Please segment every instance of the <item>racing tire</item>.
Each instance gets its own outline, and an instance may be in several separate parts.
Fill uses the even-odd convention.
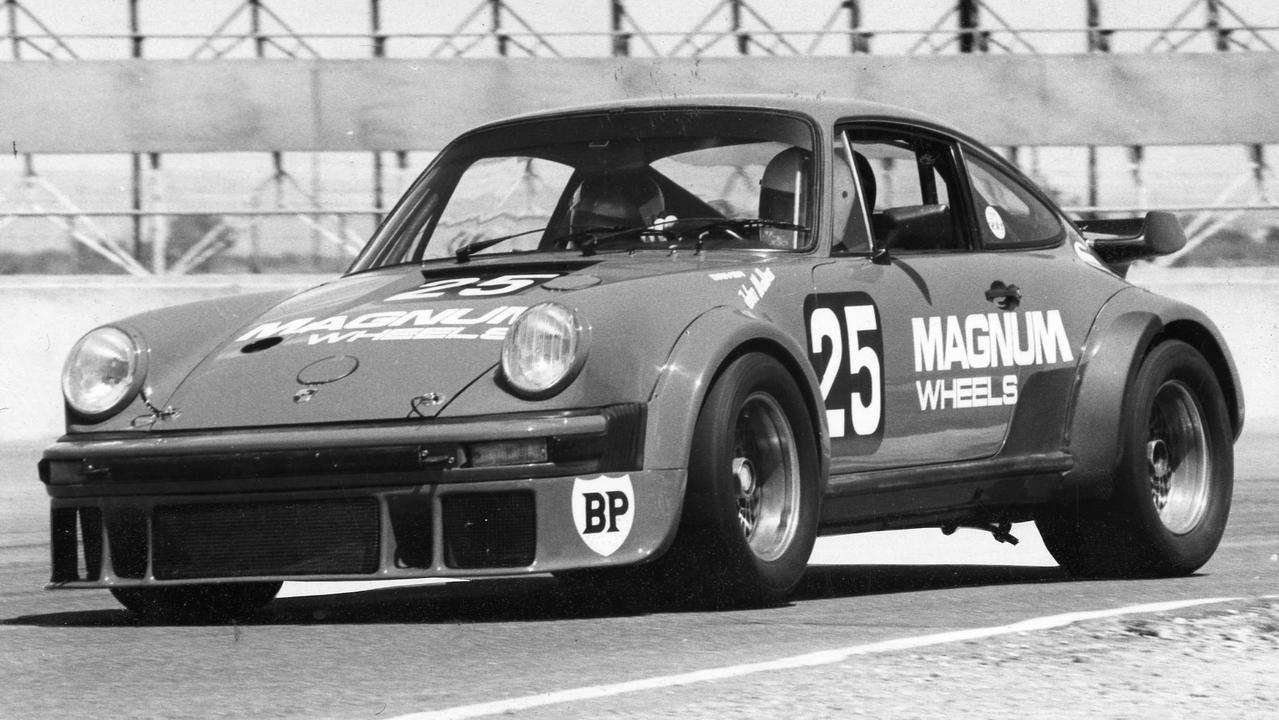
[[[783,601],[801,581],[816,537],[819,510],[817,443],[811,418],[798,386],[781,363],[766,354],[750,353],[733,360],[714,382],[702,406],[692,437],[688,487],[680,523],[672,548],[656,563],[646,567],[650,580],[663,584],[667,598],[725,605],[759,605]]]
[[[1053,507],[1037,519],[1037,526],[1049,552],[1071,575],[1105,577],[1164,577],[1189,575],[1204,565],[1216,551],[1227,522],[1233,490],[1233,453],[1230,417],[1215,373],[1200,353],[1182,341],[1166,341],[1153,348],[1140,366],[1121,417],[1121,454],[1111,495],[1105,499],[1085,500]]]
[[[239,583],[187,585],[155,588],[112,588],[111,592],[122,605],[140,618],[150,621],[224,621],[242,617],[264,606],[274,598],[282,586],[281,582]]]

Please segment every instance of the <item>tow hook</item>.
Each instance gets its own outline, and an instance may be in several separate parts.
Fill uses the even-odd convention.
[[[141,389],[140,397],[150,414],[135,417],[130,423],[130,427],[137,429],[149,429],[158,422],[164,421],[182,415],[180,410],[167,405],[163,408],[158,407],[152,403],[150,396],[152,392],[150,387]]]
[[[1019,544],[1020,540],[1011,534],[1011,521],[1004,520],[999,522],[965,524],[961,526],[990,532],[993,538],[999,542],[1015,546]],[[949,523],[941,527],[943,534],[948,536],[954,534],[961,525],[957,523]]]

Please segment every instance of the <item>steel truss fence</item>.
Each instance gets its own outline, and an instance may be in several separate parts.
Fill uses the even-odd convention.
[[[410,0],[337,0],[301,6],[289,0],[229,0],[187,21],[209,25],[174,31],[172,5],[156,0],[129,0],[124,4],[83,0],[82,5],[124,10],[106,30],[67,30],[66,0],[0,0],[0,62],[68,62],[108,59],[223,61],[237,59],[423,58],[448,59],[580,57],[673,58],[789,56],[1223,52],[1275,52],[1279,47],[1279,8],[1237,0],[1184,0],[1136,23],[1107,23],[1106,16],[1121,0],[1058,0],[1053,8],[1073,8],[1068,18],[1036,27],[1010,21],[1020,0],[934,0],[905,27],[887,11],[893,0],[814,0],[782,3],[771,0],[699,0],[679,3],[654,0],[598,0],[569,20],[541,16],[547,6],[513,0],[485,0],[430,4],[438,13]],[[249,188],[249,202],[219,207],[170,207],[165,195],[164,162],[160,153],[133,153],[128,207],[91,209],[40,171],[40,159],[20,152],[13,144],[15,177],[0,183],[0,252],[12,248],[17,226],[38,222],[122,272],[138,275],[195,272],[240,241],[256,248],[266,222],[288,221],[310,237],[318,255],[352,257],[405,178],[408,150],[369,154],[368,206],[337,208],[325,202],[320,188],[303,186],[286,168],[280,152],[272,152],[273,170]],[[1247,145],[1248,167],[1220,188],[1213,202],[1159,206],[1185,214],[1193,247],[1243,215],[1279,211],[1268,190],[1273,179],[1264,144]],[[1142,146],[1129,147],[1130,180],[1137,202],[1124,207],[1100,204],[1097,148],[1087,148],[1087,192],[1067,210],[1082,214],[1139,212],[1150,208]],[[210,217],[198,236],[174,253],[169,233],[175,220]],[[340,8],[348,22],[338,29],[319,29],[298,7]],[[1036,154],[1007,149],[1015,162],[1034,165]],[[1257,6],[1272,16],[1254,18]],[[685,14],[672,20],[676,6]]]

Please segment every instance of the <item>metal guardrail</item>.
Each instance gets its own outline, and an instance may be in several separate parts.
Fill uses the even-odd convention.
[[[48,210],[39,208],[0,212],[0,232],[18,219],[35,219],[47,221],[71,241],[84,247],[130,275],[143,276],[156,274],[179,275],[194,271],[213,258],[225,253],[246,236],[254,247],[262,233],[257,221],[268,218],[294,218],[318,241],[329,244],[342,256],[352,259],[366,243],[367,236],[350,228],[346,219],[354,217],[380,217],[386,210],[368,208],[327,210],[312,208],[253,210],[234,209],[130,210]],[[172,242],[165,221],[177,217],[202,217],[216,219],[199,237],[185,243],[180,255],[170,261],[168,256]],[[139,223],[150,223],[149,230],[140,225],[134,227],[132,243],[126,242],[99,225],[96,219],[127,218]],[[150,250],[142,251],[140,240],[145,234]]]
[[[1089,43],[1099,35],[1106,36],[1114,53],[1139,53],[1161,51],[1219,51],[1218,43],[1196,28],[1174,29],[1144,26],[1088,29],[1037,28],[964,30],[954,29],[863,29],[855,30],[765,29],[692,32],[681,31],[613,32],[566,31],[482,33],[401,32],[397,33],[242,33],[218,38],[231,46],[214,51],[208,50],[208,36],[200,33],[176,33],[26,34],[25,41],[59,47],[60,52],[36,51],[36,55],[0,55],[0,61],[83,60],[90,56],[68,50],[68,41],[84,45],[133,47],[143,42],[153,46],[196,44],[196,51],[150,52],[149,59],[219,60],[234,57],[236,48],[266,45],[277,49],[278,58],[301,59],[368,57],[368,45],[376,43],[385,49],[380,57],[426,58],[509,56],[509,50],[483,49],[484,41],[499,41],[507,48],[522,48],[526,57],[597,57],[610,55],[609,49],[621,43],[628,44],[627,57],[695,57],[709,54],[814,55],[862,53],[911,55],[962,52],[959,45],[966,40],[980,44],[986,52],[1045,54],[1088,52]],[[1279,25],[1225,27],[1212,31],[1228,38],[1251,37],[1250,44],[1232,38],[1226,45],[1242,50],[1279,51]],[[321,53],[309,46],[313,43],[329,43],[329,52]],[[246,49],[244,57],[268,57]],[[285,48],[286,41],[299,44],[293,48]],[[392,49],[408,47],[398,56]],[[110,57],[130,57],[122,52]],[[1202,40],[1202,48],[1192,44]]]
[[[351,229],[346,222],[348,218],[379,218],[387,212],[386,208],[341,208],[321,209],[313,208],[238,209],[192,208],[157,210],[50,210],[34,209],[0,212],[0,231],[17,219],[41,219],[50,222],[71,240],[84,246],[132,276],[179,275],[194,271],[214,257],[227,251],[241,235],[258,235],[258,220],[273,218],[294,218],[316,238],[327,243],[341,256],[353,258],[367,241],[366,236]],[[1185,224],[1189,241],[1185,253],[1198,246],[1241,214],[1253,212],[1279,213],[1279,203],[1224,203],[1220,204],[1180,204],[1109,206],[1064,206],[1063,211],[1072,216],[1122,215],[1135,216],[1151,211],[1168,211],[1188,217]],[[99,226],[94,219],[121,218],[154,223],[176,217],[209,217],[217,220],[199,239],[188,243],[180,256],[172,262],[164,260],[168,240],[163,231],[151,233],[150,251],[145,253],[133,248]]]
[[[33,210],[0,211],[0,219],[11,217],[19,218],[28,217],[34,218],[47,217],[115,217],[200,216],[252,217],[257,216],[267,217],[280,216],[284,217],[303,216],[378,216],[389,212],[389,208],[340,208],[328,209],[312,208],[247,210],[241,209],[213,209],[120,210],[83,210],[67,211]]]
[[[880,0],[836,0],[788,9],[788,25],[811,21],[807,27],[782,27],[769,20],[753,0],[705,0],[704,6],[687,0],[666,7],[627,0],[607,0],[608,29],[578,28],[595,20],[591,13],[576,11],[573,30],[544,31],[535,26],[547,16],[537,8],[508,0],[476,0],[469,11],[457,15],[459,6],[410,16],[430,31],[408,29],[402,16],[392,30],[384,22],[381,0],[366,0],[366,32],[305,32],[296,30],[269,0],[243,0],[209,32],[151,32],[144,30],[142,0],[127,0],[128,32],[59,33],[37,13],[33,0],[3,0],[10,59],[80,59],[76,45],[111,43],[123,52],[116,57],[154,57],[157,44],[173,46],[171,57],[218,60],[241,52],[257,57],[320,58],[324,49],[352,56],[388,57],[408,46],[413,57],[511,56],[611,56],[694,57],[709,53],[802,55],[829,52],[856,53],[1030,52],[1117,52],[1257,50],[1275,51],[1279,41],[1279,27],[1251,21],[1224,0],[1188,0],[1179,13],[1173,8],[1149,8],[1141,25],[1106,25],[1102,19],[1105,0],[1082,1],[1080,27],[1017,27],[1004,17],[1018,15],[994,0],[937,0],[934,23],[916,28],[875,27],[864,23],[864,12]],[[1152,25],[1167,11],[1177,12],[1167,22]],[[204,22],[208,18],[199,13],[186,22]],[[452,31],[433,31],[447,21]]]
[[[85,217],[112,217],[125,218],[171,216],[277,217],[378,216],[388,213],[391,208],[360,208],[347,208],[220,209],[216,208],[144,210],[96,210],[88,209],[69,211],[37,210],[0,211],[0,218]],[[1091,206],[1081,205],[1062,205],[1061,210],[1069,215],[1118,214],[1140,214],[1153,211],[1180,213],[1270,211],[1279,211],[1279,203],[1202,204],[1104,205]]]

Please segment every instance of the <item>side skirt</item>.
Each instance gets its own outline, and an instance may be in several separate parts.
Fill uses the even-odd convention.
[[[1064,450],[928,466],[841,474],[833,467],[823,504],[820,532],[826,534],[921,527],[989,520],[996,516],[1002,519],[1020,520],[1029,518],[1029,508],[1050,501],[1064,488],[1064,477],[1073,467],[1073,457]]]

